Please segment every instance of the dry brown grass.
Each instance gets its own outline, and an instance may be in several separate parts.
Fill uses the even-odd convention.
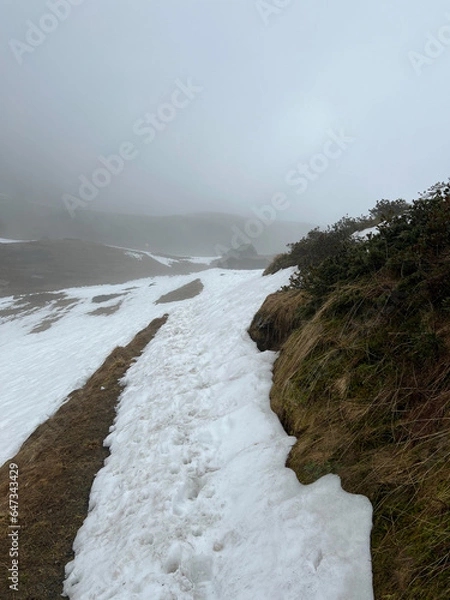
[[[125,347],[117,347],[81,389],[74,391],[53,417],[38,427],[23,445],[18,454],[0,469],[0,522],[2,533],[0,540],[0,552],[3,575],[1,598],[21,600],[54,600],[61,595],[64,576],[64,567],[73,557],[72,546],[73,540],[87,513],[90,490],[94,476],[102,466],[107,453],[102,444],[114,420],[116,402],[123,387],[120,381],[133,361],[142,351],[167,319],[166,315],[153,321]],[[8,492],[9,478],[8,466],[11,462],[19,466],[19,519],[20,525],[19,592],[9,591],[6,570],[12,563],[8,555],[10,543],[6,535],[10,524],[6,501]]]
[[[269,349],[278,350],[284,342],[298,325],[299,321],[296,312],[299,301],[303,293],[296,291],[289,291],[287,292],[278,292],[268,296],[254,317],[249,329],[249,333],[261,351]]]

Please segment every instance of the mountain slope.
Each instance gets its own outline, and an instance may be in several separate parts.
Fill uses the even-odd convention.
[[[4,296],[23,293],[41,292],[88,285],[121,283],[144,277],[163,275],[174,275],[200,271],[207,267],[203,264],[191,262],[187,259],[161,259],[161,261],[145,252],[139,252],[71,239],[12,243],[0,243],[0,296]]]

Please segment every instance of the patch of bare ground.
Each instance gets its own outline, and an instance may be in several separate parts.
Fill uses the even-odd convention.
[[[200,279],[195,279],[195,280],[162,296],[157,300],[156,299],[155,304],[167,303],[172,302],[181,301],[192,298],[200,294],[204,287]]]
[[[100,307],[88,313],[89,315],[96,316],[107,316],[113,314],[118,311],[123,302],[124,301],[120,301],[115,304],[110,306],[102,307]]]
[[[80,302],[76,299],[68,298],[63,294],[61,294],[62,297],[51,304],[52,314],[46,317],[29,332],[33,334],[38,333],[45,331],[49,329],[65,315],[76,305]]]
[[[78,303],[78,299],[70,298],[64,292],[56,293],[47,292],[49,293],[38,293],[26,294],[14,297],[12,303],[0,311],[0,318],[7,320],[12,320],[29,315],[43,308],[50,307],[56,311],[60,311],[64,309],[69,309]]]
[[[32,334],[40,333],[46,331],[51,328],[53,324],[60,320],[61,316],[55,316],[48,318],[44,319],[29,332]]]
[[[125,347],[117,347],[81,389],[72,392],[56,414],[39,426],[23,445],[18,453],[0,468],[0,555],[2,574],[0,598],[7,600],[54,600],[61,596],[64,577],[64,567],[73,558],[72,543],[87,513],[90,490],[95,475],[102,466],[108,451],[102,446],[115,417],[115,408],[123,386],[120,381],[132,363],[140,354],[167,319],[165,315],[153,321],[144,329]],[[19,591],[10,590],[7,569],[11,567],[9,527],[11,523],[8,503],[9,485],[9,466],[12,462],[18,465],[19,526]]]
[[[93,297],[92,300],[93,303],[102,303],[122,296],[126,294],[120,293],[111,293],[113,294],[108,294],[98,295]],[[133,289],[135,288],[130,288]]]

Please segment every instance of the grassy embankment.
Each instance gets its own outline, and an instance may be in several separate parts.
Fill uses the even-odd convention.
[[[282,349],[275,365],[271,403],[288,433],[298,437],[287,462],[305,485],[330,472],[339,474],[346,491],[368,495],[374,506],[372,546],[375,597],[379,600],[445,600],[450,598],[450,197],[448,187],[439,184],[400,214],[389,213],[379,224],[379,233],[362,242],[346,235],[336,244],[336,228],[328,231],[317,246],[317,233],[291,248],[291,252],[278,258],[272,270],[283,264],[302,264],[302,274],[291,278],[291,286],[269,297],[253,320],[250,332],[260,348]]]

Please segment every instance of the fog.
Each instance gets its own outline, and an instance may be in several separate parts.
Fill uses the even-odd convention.
[[[305,0],[135,0],[129,3],[117,0],[1,0],[0,197],[67,208],[67,218],[78,209],[161,215],[198,212],[251,214],[252,209],[269,204],[277,193],[288,198],[277,218],[328,223],[347,213],[355,216],[367,211],[379,198],[412,198],[432,184],[448,178],[450,149],[448,99],[450,95],[450,7],[445,0],[382,0],[378,2]]]

